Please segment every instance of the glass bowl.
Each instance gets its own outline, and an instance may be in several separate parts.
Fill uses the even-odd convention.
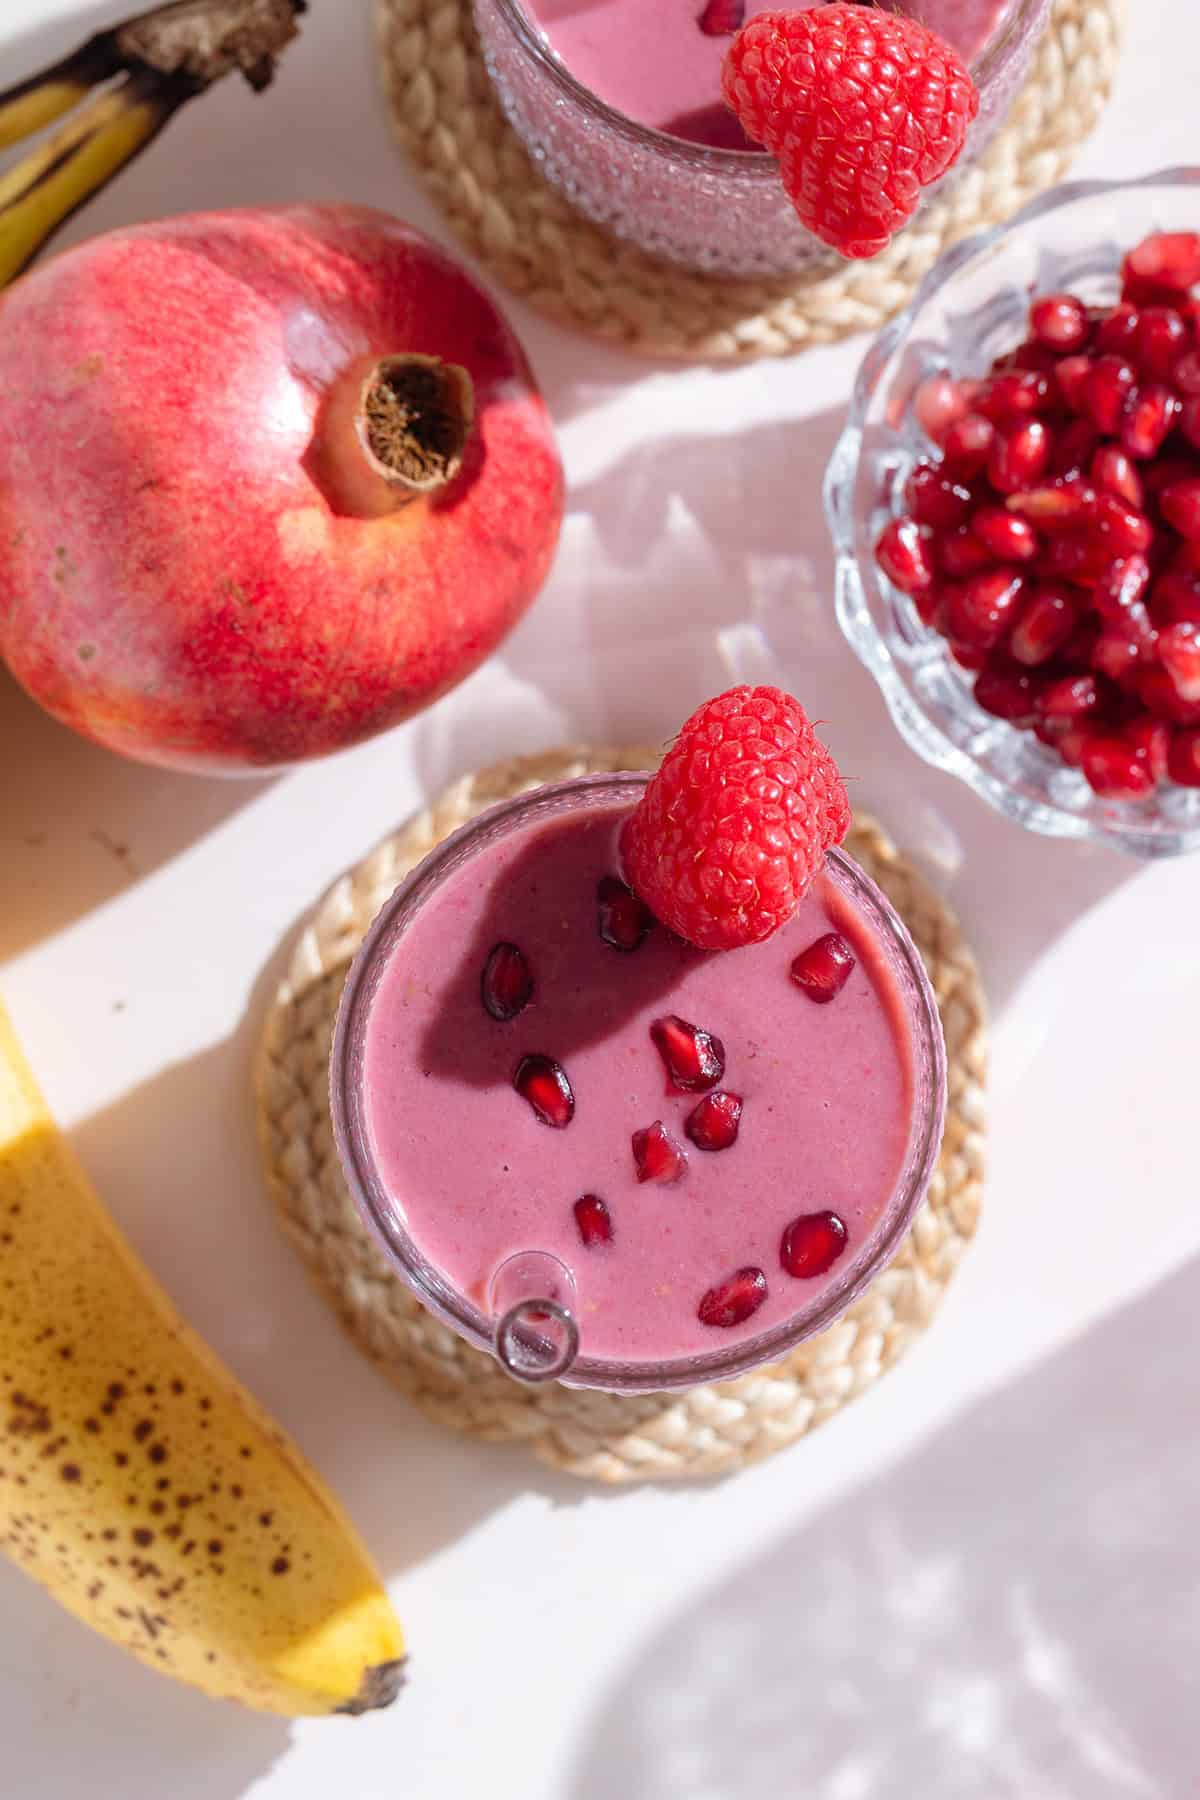
[[[806,1302],[798,1293],[795,1310],[769,1328],[705,1352],[652,1360],[617,1360],[589,1355],[586,1330],[574,1326],[572,1272],[540,1246],[514,1247],[492,1277],[488,1312],[430,1261],[408,1226],[403,1194],[388,1184],[376,1154],[368,1114],[364,1065],[371,1008],[389,962],[406,954],[405,933],[420,909],[464,863],[516,831],[591,809],[633,808],[650,777],[645,772],[585,777],[533,790],[490,809],[437,846],[386,901],[353,961],[340,1002],[330,1061],[330,1088],[334,1141],[352,1198],[393,1269],[429,1310],[475,1347],[495,1355],[508,1372],[526,1381],[558,1379],[569,1385],[619,1392],[651,1392],[731,1379],[778,1359],[803,1339],[829,1326],[896,1255],[931,1179],[942,1139],[946,1094],[946,1059],[940,1014],[920,953],[887,899],[859,866],[837,849],[830,852],[825,872],[858,914],[891,978],[912,1046],[911,1119],[907,1149],[892,1192],[867,1235],[831,1281]],[[526,1327],[535,1317],[544,1323],[532,1339]]]
[[[1200,790],[1165,784],[1143,802],[1118,802],[1098,797],[1083,778],[1034,737],[984,712],[973,700],[969,676],[951,659],[945,639],[920,621],[910,600],[893,587],[874,562],[873,545],[887,519],[903,511],[903,487],[912,463],[932,451],[913,414],[913,398],[922,381],[934,371],[977,377],[1023,338],[1031,294],[1067,289],[1095,304],[1116,298],[1120,257],[1149,232],[1200,229],[1200,169],[1174,169],[1124,183],[1079,183],[1062,186],[1032,203],[1007,225],[967,240],[939,259],[907,309],[878,334],[859,369],[846,423],[825,475],[825,504],[836,553],[836,608],[843,634],[880,686],[900,735],[927,762],[958,777],[998,811],[1035,832],[1104,843],[1142,858],[1200,849]]]
[[[843,262],[802,226],[782,187],[775,159],[766,153],[710,148],[641,125],[612,107],[574,77],[549,46],[519,0],[474,0],[474,13],[485,63],[510,123],[541,170],[587,216],[645,250],[688,267],[730,275],[786,274],[818,263],[838,268]],[[980,110],[955,169],[927,192],[935,193],[956,179],[978,158],[1004,118],[1047,20],[1051,0],[998,0],[995,26],[970,70],[980,94]],[[923,19],[930,0],[916,0],[911,12]]]

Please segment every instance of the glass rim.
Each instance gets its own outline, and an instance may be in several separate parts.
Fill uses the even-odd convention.
[[[490,0],[529,56],[566,97],[628,141],[648,147],[698,171],[717,172],[753,181],[779,181],[777,158],[764,149],[732,150],[698,144],[636,121],[606,101],[578,79],[549,47],[519,0]],[[1015,0],[1005,27],[986,45],[968,71],[982,96],[998,69],[1003,68],[1011,44],[1017,39],[1026,16],[1039,9],[1043,0]]]
[[[1142,803],[1109,801],[1102,821],[1045,798],[1028,804],[1012,785],[951,739],[913,696],[871,611],[856,539],[855,492],[867,421],[874,394],[895,360],[903,355],[923,311],[967,266],[982,261],[1032,223],[1089,201],[1153,189],[1200,189],[1200,165],[1175,165],[1127,179],[1092,178],[1059,184],[1032,199],[1011,218],[969,236],[942,254],[928,271],[905,307],[881,328],[866,349],[856,373],[843,426],[829,458],[823,482],[824,511],[835,554],[835,610],[844,638],[879,687],[898,734],[924,762],[958,779],[1000,815],[1043,836],[1097,843],[1138,858],[1167,857],[1200,849],[1200,828],[1185,826],[1159,832],[1134,809]]]
[[[493,1356],[493,1321],[440,1274],[376,1196],[384,1193],[367,1148],[368,1136],[352,1082],[352,1054],[363,1033],[375,987],[387,961],[388,937],[399,915],[412,914],[473,849],[528,816],[552,811],[565,796],[584,792],[595,805],[608,798],[635,800],[649,779],[649,771],[623,771],[578,777],[528,790],[483,811],[436,846],[399,885],[379,911],[352,962],[339,1004],[329,1062],[329,1084],[335,1148],[355,1207],[394,1269],[424,1305],[471,1344]],[[904,1011],[913,1036],[914,1066],[930,1071],[930,1103],[910,1139],[894,1191],[883,1208],[888,1222],[839,1279],[823,1289],[819,1301],[768,1330],[723,1349],[660,1360],[629,1361],[588,1356],[584,1348],[563,1383],[613,1392],[649,1392],[727,1380],[779,1358],[838,1318],[894,1257],[927,1190],[942,1141],[946,1102],[946,1050],[937,1003],[921,955],[886,896],[853,859],[835,848],[828,857],[879,935],[884,936],[910,978]]]

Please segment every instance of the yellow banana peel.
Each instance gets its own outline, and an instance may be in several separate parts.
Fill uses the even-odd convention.
[[[0,1544],[70,1612],[153,1668],[252,1707],[286,1715],[359,1712],[393,1701],[403,1676],[401,1631],[367,1553],[340,1507],[298,1451],[188,1326],[120,1234],[53,1121],[0,1005]]]

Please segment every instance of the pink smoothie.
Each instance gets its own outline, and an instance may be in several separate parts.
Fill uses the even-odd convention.
[[[900,998],[866,922],[824,876],[783,929],[762,945],[722,954],[697,952],[654,926],[637,950],[621,951],[604,942],[597,929],[596,883],[615,870],[620,808],[603,807],[525,826],[484,847],[452,873],[415,913],[383,971],[367,1020],[362,1075],[366,1128],[386,1191],[428,1260],[486,1313],[493,1272],[514,1251],[550,1250],[575,1271],[583,1355],[608,1359],[668,1359],[716,1349],[779,1324],[805,1308],[851,1263],[892,1195],[912,1130],[912,1043]],[[683,1124],[701,1096],[673,1088],[650,1035],[651,1024],[668,1013],[678,1015],[723,1040],[727,1068],[719,1086],[744,1101],[739,1134],[727,1149],[703,1152],[687,1141]],[[780,1234],[796,1215],[833,1209],[848,1228],[848,1249],[827,1275],[798,1280],[780,1266]],[[851,942],[857,961],[846,985],[830,1004],[816,1004],[789,979],[791,961],[834,926]],[[552,1056],[566,1071],[574,1093],[575,1115],[562,1130],[543,1125],[512,1083],[517,1063],[528,1053]],[[534,977],[533,999],[515,1018],[497,1022],[481,1005],[481,969],[498,941],[519,946]],[[745,1324],[719,1328],[700,1322],[697,1304],[713,1285],[748,1264],[765,1272],[769,1297]],[[658,1119],[687,1152],[687,1168],[675,1186],[638,1183],[631,1137]],[[603,1197],[612,1223],[612,1241],[584,1247],[572,1206],[584,1193]]]
[[[640,123],[689,140],[725,148],[755,149],[720,99],[720,69],[730,38],[706,35],[697,25],[705,0],[523,0],[528,14],[575,78],[611,106]],[[971,63],[1012,11],[1013,0],[909,0],[894,6],[937,30]],[[777,7],[754,5],[746,8],[747,19]],[[797,0],[790,10],[804,10],[817,0]]]

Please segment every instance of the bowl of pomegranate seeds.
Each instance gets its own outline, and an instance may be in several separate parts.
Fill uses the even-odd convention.
[[[926,761],[957,775],[998,810],[1039,833],[1099,840],[1144,857],[1200,849],[1200,170],[1171,170],[1125,184],[1071,184],[1041,198],[1005,227],[958,245],[929,274],[908,310],[879,335],[862,364],[844,431],[826,472],[826,504],[837,553],[837,611],[846,638],[879,683],[900,733]]]

